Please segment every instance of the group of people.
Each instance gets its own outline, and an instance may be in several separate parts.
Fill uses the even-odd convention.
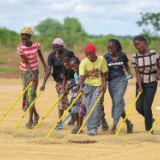
[[[103,56],[98,56],[96,53],[96,47],[92,44],[87,44],[84,50],[86,58],[81,61],[79,59],[73,52],[67,49],[62,39],[58,38],[53,40],[53,52],[48,55],[48,64],[45,63],[41,50],[41,45],[37,42],[31,41],[31,37],[34,32],[31,28],[25,27],[20,31],[22,42],[18,47],[17,50],[21,57],[20,67],[22,72],[24,90],[32,80],[33,84],[23,96],[23,110],[26,111],[26,110],[32,102],[36,96],[36,90],[38,83],[38,55],[44,67],[45,74],[43,83],[40,90],[44,91],[47,80],[51,74],[56,83],[55,87],[59,98],[63,94],[62,98],[58,103],[59,118],[63,115],[64,109],[65,111],[77,96],[79,92],[83,94],[81,96],[73,106],[72,111],[78,104],[79,106],[72,115],[68,125],[73,125],[77,123],[76,127],[71,130],[71,133],[76,134],[80,128],[83,122],[83,118],[89,114],[93,106],[101,93],[103,93],[103,95],[98,102],[94,110],[87,121],[86,126],[88,131],[88,135],[93,136],[97,135],[98,128],[101,124],[104,131],[109,129],[105,116],[104,107],[103,103],[108,82],[108,88],[112,101],[112,111],[113,125],[109,132],[114,135],[116,132],[116,127],[121,117],[124,119],[126,115],[125,110],[125,106],[124,95],[127,88],[128,79],[132,78],[131,70],[128,64],[128,59],[126,54],[122,50],[120,42],[116,39],[110,39],[107,45],[108,49],[108,53]],[[137,51],[132,57],[132,64],[135,69],[137,81],[136,86],[136,95],[141,91],[141,95],[136,103],[136,110],[144,117],[145,125],[145,130],[148,131],[152,128],[152,124],[154,120],[151,107],[154,99],[160,74],[160,58],[158,53],[154,50],[146,48],[146,40],[143,36],[139,35],[132,40]],[[29,120],[25,127],[31,128],[37,124],[39,119],[39,115],[37,112],[34,104],[29,113]],[[133,132],[133,123],[128,119],[126,119],[127,133],[130,134]],[[71,94],[71,99],[69,103],[68,95],[69,91]],[[126,78],[125,69],[129,76]],[[60,129],[64,129],[62,125]]]

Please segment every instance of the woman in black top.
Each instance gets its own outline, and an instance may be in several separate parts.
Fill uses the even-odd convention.
[[[50,75],[50,74],[52,75],[54,79],[56,82],[56,87],[55,87],[58,94],[58,97],[60,97],[62,93],[62,88],[63,78],[62,80],[61,76],[63,72],[64,60],[63,61],[64,52],[67,51],[66,47],[64,43],[60,38],[56,38],[53,42],[53,50],[54,50],[48,57],[48,64],[47,71],[46,71],[44,79],[43,84],[40,89],[40,90],[44,90],[45,89],[45,85],[47,80]],[[58,103],[59,114],[59,118],[63,115],[63,111],[67,109],[69,105],[68,94],[64,94],[64,95],[60,101]],[[51,74],[51,72],[52,66],[53,68],[53,73]]]

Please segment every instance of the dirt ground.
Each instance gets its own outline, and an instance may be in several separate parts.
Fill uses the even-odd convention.
[[[48,160],[52,159],[57,160],[82,160],[86,159],[97,160],[109,160],[113,159],[124,160],[160,160],[160,155],[159,151],[160,145],[160,125],[158,123],[154,130],[156,135],[151,135],[145,132],[144,127],[144,120],[137,112],[134,107],[129,117],[134,125],[133,134],[130,135],[126,134],[126,125],[123,126],[122,129],[117,137],[110,135],[109,131],[102,131],[101,126],[99,127],[97,136],[93,137],[88,137],[86,127],[82,128],[85,132],[77,136],[70,133],[73,126],[67,126],[68,120],[64,123],[64,129],[56,132],[54,131],[49,138],[44,138],[58,120],[58,111],[56,106],[36,130],[28,130],[25,126],[28,120],[28,113],[24,118],[16,130],[12,130],[23,114],[21,109],[22,101],[21,98],[18,102],[8,114],[0,123],[0,159],[7,160],[42,160],[46,159]],[[0,79],[0,118],[22,92],[22,84],[20,79]],[[36,106],[41,119],[57,99],[57,95],[54,87],[55,83],[50,79],[47,83],[46,90],[41,95],[37,101]],[[128,111],[135,98],[135,80],[133,79],[128,87],[125,95],[126,111]],[[113,121],[111,117],[111,99],[107,90],[104,103],[105,107],[106,117],[110,129]],[[160,92],[158,88],[152,108],[154,117],[157,119],[160,114],[160,110],[156,110],[156,107],[160,106],[159,102]],[[68,141],[80,141],[95,140],[95,143],[74,143]],[[39,86],[43,83],[40,79]],[[122,121],[121,118],[118,127],[119,127]]]

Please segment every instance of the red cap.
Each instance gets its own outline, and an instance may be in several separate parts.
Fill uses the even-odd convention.
[[[96,53],[96,49],[94,45],[93,44],[89,44],[85,47],[85,51],[89,50],[90,51],[94,53],[95,55]]]

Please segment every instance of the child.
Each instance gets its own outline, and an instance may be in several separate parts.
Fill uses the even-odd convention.
[[[108,75],[108,87],[110,95],[112,99],[112,109],[113,125],[112,129],[110,131],[111,134],[115,135],[116,127],[119,121],[120,117],[125,118],[126,114],[124,109],[125,105],[124,99],[124,95],[127,88],[128,81],[126,79],[124,68],[124,66],[129,75],[131,75],[131,71],[129,65],[128,66],[128,61],[129,61],[125,53],[122,52],[122,48],[120,43],[118,40],[114,39],[110,39],[108,43],[108,53],[103,57],[106,59],[108,66],[109,70]],[[132,133],[132,130],[133,126],[131,123],[128,119],[126,119],[127,129],[127,133]]]
[[[78,95],[77,92],[78,94],[77,88],[74,77],[74,72],[75,71],[71,70],[69,63],[69,60],[73,57],[75,57],[74,53],[71,51],[68,50],[64,52],[64,66],[62,74],[63,76],[63,80],[62,93],[64,94],[68,94],[69,91],[71,91],[71,95],[72,93],[70,104],[72,103],[77,96]],[[76,119],[77,120],[78,120],[77,117],[73,116],[73,118],[69,121],[68,125],[74,125]],[[73,110],[76,106],[76,102],[72,107]],[[76,109],[75,114],[77,111]],[[67,87],[64,86],[68,85],[67,86]],[[74,113],[73,115],[75,115]]]
[[[20,32],[22,40],[22,43],[17,47],[17,51],[20,55],[22,59],[20,63],[21,73],[22,75],[23,87],[24,85],[23,90],[25,90],[25,89],[32,80],[33,82],[33,83],[31,87],[27,90],[23,97],[23,105],[22,109],[25,111],[26,111],[36,97],[36,91],[38,84],[38,76],[39,72],[38,67],[39,69],[38,57],[39,56],[40,59],[43,65],[45,72],[46,70],[46,64],[44,60],[43,56],[41,52],[41,45],[37,42],[31,41],[31,36],[32,36],[34,32],[31,28],[27,27],[24,27]],[[33,105],[29,111],[29,121],[26,125],[27,128],[31,129],[33,124],[34,126],[38,123],[39,117],[39,115],[36,110],[35,105],[34,103]],[[33,118],[33,113],[34,115],[34,121]],[[38,54],[38,56],[37,57],[37,52]]]
[[[105,93],[106,89],[106,84],[105,75],[107,71],[108,70],[106,61],[105,60],[102,56],[97,56],[96,53],[96,49],[94,45],[92,44],[88,44],[85,49],[85,53],[87,58],[83,60],[82,61],[79,67],[79,76],[80,74],[79,84],[80,86],[79,93],[81,92],[83,93],[82,98],[83,99],[84,97],[85,101],[85,104],[87,113],[86,116],[87,116],[98,98],[101,92]],[[87,128],[89,131],[88,135],[90,136],[94,136],[97,135],[97,131],[99,123],[101,119],[101,109],[100,109],[102,97],[97,104],[94,110],[86,123]],[[86,77],[85,80],[85,86],[83,89],[84,77]]]
[[[136,73],[137,80],[136,87],[136,94],[137,96],[138,92],[142,92],[142,93],[136,103],[136,110],[144,117],[145,123],[145,129],[147,132],[152,128],[152,124],[154,120],[152,117],[152,108],[151,110],[152,105],[155,95],[157,88],[157,81],[159,80],[160,70],[160,58],[158,53],[154,50],[153,50],[146,48],[145,43],[146,45],[146,40],[143,36],[139,35],[134,38],[133,41],[135,48],[139,51],[132,55],[132,65],[134,66]],[[153,134],[154,134],[153,130],[152,133]]]
[[[72,129],[71,133],[76,134],[80,128],[83,122],[83,118],[86,114],[86,109],[84,100],[81,100],[79,99],[76,104],[76,105],[79,104],[80,106],[78,111],[77,109],[74,113],[74,117],[75,116],[77,121],[77,125],[76,127]],[[79,85],[79,69],[80,61],[78,57],[72,57],[70,60],[70,67],[74,72],[74,76],[75,82],[77,86],[77,90],[79,90],[80,86]],[[80,133],[84,132],[82,131],[82,129]],[[78,112],[79,110],[79,114],[78,116]]]

